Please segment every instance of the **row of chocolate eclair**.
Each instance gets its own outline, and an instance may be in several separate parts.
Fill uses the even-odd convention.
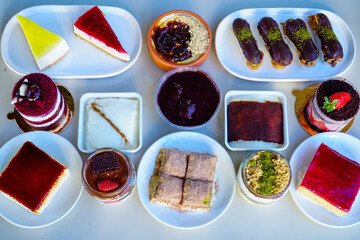
[[[280,31],[279,26],[275,20],[269,17],[263,17],[259,22],[257,26],[259,32],[263,39],[271,57],[273,66],[279,69],[283,69],[292,63],[293,57],[289,47],[285,42]],[[324,60],[334,67],[339,62],[343,60],[343,49],[333,30],[330,22],[325,14],[319,13],[308,17],[310,27],[315,31],[321,42],[321,48],[323,52]],[[319,53],[307,29],[304,21],[300,18],[294,19],[291,18],[282,24],[284,28],[284,32],[288,38],[292,41],[296,48],[299,56],[300,62],[306,66],[311,66],[315,64],[318,58]],[[248,67],[255,70],[259,68],[263,61],[263,52],[259,50],[257,43],[250,29],[249,23],[245,19],[238,18],[233,21],[233,31],[245,56]]]

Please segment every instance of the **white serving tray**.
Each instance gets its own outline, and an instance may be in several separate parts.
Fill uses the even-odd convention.
[[[70,51],[65,57],[55,64],[47,69],[41,72],[57,79],[67,79],[102,78],[118,75],[131,67],[139,57],[142,45],[142,38],[140,26],[134,16],[125,10],[120,8],[115,7],[99,6],[118,38],[123,47],[129,54],[131,59],[128,63],[113,57],[98,49],[89,43],[75,36],[73,29],[73,25],[79,17],[94,6],[78,5],[67,6],[53,5],[43,5],[28,8],[21,11],[17,14],[28,18],[48,30],[57,34],[65,39],[70,47]],[[6,25],[1,40],[1,48],[2,56],[8,68],[20,75],[24,75],[39,71],[31,52],[20,25],[15,14]]]
[[[260,8],[256,9],[245,9],[233,12],[224,18],[217,27],[215,42],[216,53],[221,64],[228,72],[239,78],[256,81],[305,81],[324,80],[334,76],[340,75],[347,71],[354,61],[356,49],[353,35],[350,29],[343,19],[331,12],[319,9],[293,8]],[[278,23],[286,43],[289,45],[293,55],[293,63],[284,69],[277,69],[273,67],[270,56],[265,46],[265,44],[257,29],[257,25],[260,19],[266,16],[272,17]],[[344,56],[343,60],[334,67],[329,64],[324,62],[320,42],[316,35],[307,23],[308,16],[318,13],[324,13],[329,19],[332,24],[333,29],[343,47]],[[304,20],[311,35],[319,51],[319,58],[315,66],[307,67],[301,64],[295,46],[284,34],[282,25],[280,25],[290,18],[300,18]],[[245,58],[237,40],[233,33],[232,27],[233,21],[237,18],[244,18],[249,22],[251,30],[258,44],[259,48],[264,54],[263,64],[258,70],[252,70],[247,67]]]
[[[225,137],[224,141],[227,148],[233,151],[259,150],[264,149],[279,151],[283,150],[287,148],[289,143],[288,131],[287,114],[286,99],[285,95],[281,92],[277,91],[238,91],[234,90],[226,93],[224,101],[225,119]],[[260,102],[268,100],[273,101],[274,97],[282,103],[283,111],[283,125],[284,143],[277,147],[270,147],[265,143],[258,141],[244,141],[243,143],[236,146],[228,142],[228,135],[227,114],[227,110],[229,102],[236,98],[237,100],[252,101],[260,101]]]
[[[128,153],[132,153],[136,152],[141,148],[142,144],[142,96],[135,92],[122,92],[120,93],[87,93],[83,95],[80,99],[79,110],[78,135],[78,147],[80,151],[89,153],[94,151],[98,149],[87,149],[85,143],[85,121],[86,121],[85,117],[86,111],[85,107],[88,100],[92,98],[104,98],[115,97],[120,98],[137,99],[139,102],[139,131],[138,135],[139,141],[137,148],[133,149],[116,149]]]

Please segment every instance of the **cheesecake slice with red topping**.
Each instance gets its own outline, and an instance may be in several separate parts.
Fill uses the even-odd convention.
[[[324,207],[335,214],[340,216],[347,214],[350,210],[360,188],[360,164],[342,155],[324,144],[321,144],[314,156],[307,170],[301,183],[298,188],[298,191],[310,199]]]
[[[99,8],[95,6],[82,15],[74,24],[74,31],[75,35],[87,41],[95,46],[101,50],[115,57],[124,61],[130,61],[130,57],[128,53],[124,50],[117,37],[110,25]]]

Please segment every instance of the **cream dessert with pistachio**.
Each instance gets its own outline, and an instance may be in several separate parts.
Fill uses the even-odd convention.
[[[86,104],[85,111],[85,148],[89,150],[93,150],[101,148],[108,147],[120,150],[135,149],[139,146],[139,100],[135,99],[116,97],[105,97],[103,98],[90,98]]]

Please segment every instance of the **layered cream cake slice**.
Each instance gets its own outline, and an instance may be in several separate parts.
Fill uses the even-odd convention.
[[[322,143],[316,152],[297,190],[302,194],[335,214],[340,216],[347,214],[350,210],[360,188],[360,164],[344,156]]]
[[[128,53],[124,50],[117,37],[110,25],[99,8],[95,6],[82,15],[74,24],[74,33],[79,37],[92,44],[101,50],[121,60],[126,61],[130,61],[130,57]]]
[[[0,190],[4,195],[32,212],[36,214],[41,214],[49,204],[51,200],[69,175],[70,173],[67,167],[61,164],[45,152],[40,149],[31,142],[27,141],[23,145],[11,160],[6,168],[0,175]]]
[[[57,62],[65,56],[70,50],[66,40],[56,34],[49,31],[43,28],[34,22],[22,16],[17,15],[17,17],[21,26],[33,56],[39,69],[43,70],[49,67]]]

